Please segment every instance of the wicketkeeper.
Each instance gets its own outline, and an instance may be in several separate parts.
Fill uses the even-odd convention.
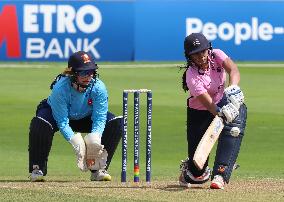
[[[240,80],[240,73],[235,63],[220,49],[212,49],[211,44],[202,33],[193,33],[185,38],[184,45],[184,51],[187,62],[186,69],[183,75],[183,89],[190,92],[190,96],[187,100],[187,130],[188,152],[188,158],[181,163],[181,174],[179,178],[180,185],[188,187],[192,184],[199,184],[204,183],[210,179],[211,172],[208,166],[208,160],[200,171],[193,162],[193,157],[197,147],[203,135],[214,118],[216,114],[224,119],[225,126],[220,135],[217,148],[213,170],[211,178],[212,180],[210,188],[215,189],[223,189],[225,184],[229,182],[230,177],[239,152],[246,125],[247,113],[247,109],[244,103],[244,96],[242,91],[238,85]],[[226,73],[229,77],[228,87],[226,87]]]
[[[62,74],[59,74],[51,85],[51,93],[48,98],[40,102],[37,108],[35,117],[31,120],[29,136],[29,169],[31,181],[43,181],[44,177],[47,173],[47,164],[54,134],[59,130],[63,136],[74,149],[77,159],[77,166],[82,171],[91,170],[91,181],[110,181],[112,177],[108,174],[107,170],[122,135],[122,117],[115,117],[113,113],[108,112],[108,94],[104,83],[98,78],[97,73],[98,67],[90,54],[86,52],[81,51],[73,53],[69,58],[67,67]],[[84,138],[80,133],[88,133]]]

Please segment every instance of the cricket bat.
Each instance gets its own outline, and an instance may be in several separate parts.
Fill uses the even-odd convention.
[[[224,127],[223,119],[216,115],[215,117],[204,134],[201,140],[198,145],[194,155],[193,160],[194,164],[201,170],[203,168],[206,161],[211,151],[221,132]]]

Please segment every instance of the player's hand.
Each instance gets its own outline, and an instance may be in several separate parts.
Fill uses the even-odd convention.
[[[227,123],[231,123],[239,114],[239,112],[235,105],[234,105],[231,103],[228,104],[223,106],[218,113],[219,115],[220,116],[225,118],[225,120]]]
[[[108,154],[106,150],[107,149],[103,149],[103,151],[100,156],[93,161],[91,165],[90,163],[88,168],[91,170],[96,170],[105,169],[106,167],[106,165]]]
[[[82,171],[87,171],[86,158],[86,148],[85,143],[81,135],[81,133],[75,133],[69,141],[73,148],[75,152],[77,159],[77,164],[78,168]]]
[[[228,87],[224,90],[224,92],[230,103],[232,103],[238,110],[240,107],[244,102],[244,95],[242,91],[239,86],[235,85],[232,85]]]
[[[86,161],[88,169],[95,170],[95,168],[96,160],[101,158],[101,157],[103,153],[104,146],[102,145],[101,144],[101,137],[99,134],[93,133],[89,133],[89,134],[84,137],[84,138],[86,145],[86,151],[87,149],[86,156]]]

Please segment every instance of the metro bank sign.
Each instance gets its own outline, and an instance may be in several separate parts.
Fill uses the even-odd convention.
[[[80,50],[92,53],[96,60],[128,60],[132,56],[128,56],[132,50],[132,45],[131,41],[125,41],[130,47],[115,44],[120,43],[125,39],[122,38],[116,42],[111,41],[113,46],[111,50],[110,39],[114,36],[111,29],[115,29],[117,34],[126,37],[126,40],[131,40],[132,33],[130,29],[119,30],[116,26],[119,26],[118,23],[113,23],[113,18],[120,19],[116,16],[118,13],[112,11],[113,6],[110,8],[99,4],[103,11],[107,11],[104,16],[100,8],[92,2],[72,2],[72,4],[48,2],[38,4],[34,4],[31,0],[26,3],[17,2],[13,3],[0,4],[0,60],[50,60],[54,61],[67,59],[71,53]],[[128,8],[124,3],[117,6],[118,8],[122,7],[122,11]],[[114,57],[112,51],[116,52]],[[121,24],[128,23],[123,21]],[[123,19],[123,13],[121,18]],[[103,17],[106,17],[105,21]],[[123,54],[120,58],[120,54]]]
[[[0,33],[0,48],[2,47],[5,42],[6,44],[6,53],[8,57],[13,58],[17,58],[21,57],[20,37],[19,30],[19,25],[17,16],[16,7],[12,5],[7,5],[2,8],[2,12],[0,14],[0,28],[1,26]]]
[[[95,46],[100,42],[100,38],[75,38],[77,39],[66,38],[62,41],[59,41],[59,37],[53,37],[48,40],[45,38],[37,37],[37,34],[42,33],[47,35],[52,34],[75,34],[79,32],[87,34],[95,33],[100,28],[102,21],[102,17],[100,11],[94,5],[85,5],[76,10],[75,8],[69,5],[37,5],[27,4],[23,6],[23,22],[19,22],[17,16],[17,10],[15,5],[7,5],[3,6],[0,16],[0,26],[5,29],[0,29],[0,40],[1,48],[5,42],[6,44],[6,51],[7,57],[18,58],[22,55],[20,39],[20,32],[31,35],[25,41],[25,58],[30,58],[34,59],[41,58],[48,58],[53,55],[62,58],[67,58],[70,51],[81,50],[92,52],[95,58],[99,59],[100,55]],[[84,18],[89,17],[89,22]]]

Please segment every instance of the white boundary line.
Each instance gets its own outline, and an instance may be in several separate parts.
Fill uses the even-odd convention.
[[[184,63],[176,64],[172,63],[158,63],[156,64],[152,63],[148,63],[150,64],[144,63],[146,64],[102,64],[98,66],[101,68],[127,69],[144,68],[177,68],[184,65]],[[58,64],[54,63],[48,64],[35,64],[29,63],[31,64],[24,63],[26,64],[12,63],[0,63],[0,69],[5,68],[29,68],[38,69],[54,67],[56,66],[64,68],[64,64]],[[284,63],[237,63],[238,67],[257,67],[262,68],[266,67],[273,68],[284,68]]]
[[[240,67],[265,67],[280,68],[284,68],[284,63],[261,63],[263,64],[257,63],[237,63],[237,66]]]
[[[52,65],[36,64],[24,64],[8,63],[0,63],[0,68],[39,68],[39,69],[43,68],[47,68],[51,66]]]
[[[171,63],[165,64],[158,63],[156,64],[150,63],[148,64],[98,64],[99,68],[114,68],[125,69],[144,68],[175,68],[182,65],[184,64],[169,64]],[[54,67],[56,66],[64,68],[64,65],[60,64],[56,65],[56,63],[53,63],[49,65],[47,64],[35,64],[29,63],[31,64],[24,63],[26,64],[8,63],[0,63],[0,69],[3,68],[40,68],[38,69],[45,68]]]

